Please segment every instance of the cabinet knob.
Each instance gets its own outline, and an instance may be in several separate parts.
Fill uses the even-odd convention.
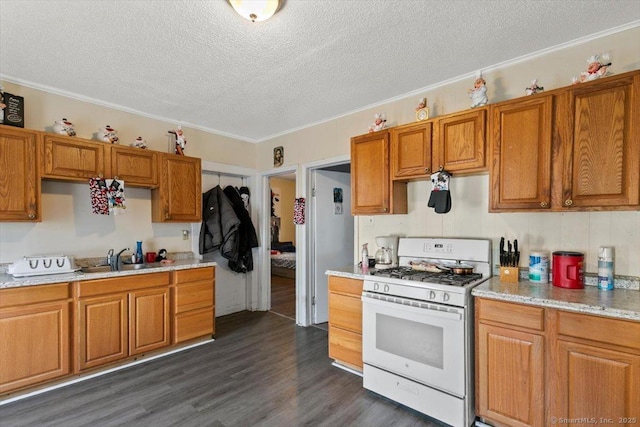
[[[549,204],[545,201],[542,201],[540,204],[540,205],[542,208],[546,208],[548,205]]]
[[[566,199],[568,200],[565,200],[565,205],[567,206],[571,206],[573,203],[574,202],[570,199]]]
[[[388,210],[389,209],[385,207],[384,209],[383,207],[383,212],[387,212]]]
[[[33,213],[32,213],[28,215],[28,219],[35,219],[36,217],[37,216]]]
[[[171,220],[171,217],[169,213],[167,212],[165,212],[165,219],[169,220],[170,218]]]
[[[425,173],[430,173],[431,169],[428,167],[425,168]]]

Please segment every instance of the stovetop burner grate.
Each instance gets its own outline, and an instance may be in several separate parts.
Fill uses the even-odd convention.
[[[457,286],[463,286],[478,280],[483,277],[480,273],[465,274],[467,275],[442,272],[428,272],[419,270],[415,270],[410,267],[398,267],[390,269],[373,271],[369,274],[380,277],[386,277],[412,281]]]

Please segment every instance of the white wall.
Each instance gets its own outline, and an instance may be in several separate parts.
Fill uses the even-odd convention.
[[[488,213],[488,175],[464,178],[454,177],[452,183],[453,210],[445,215],[438,215],[426,206],[430,189],[426,182],[409,183],[409,213],[405,215],[382,215],[373,217],[373,226],[366,220],[359,221],[357,248],[366,241],[371,247],[375,246],[374,236],[395,234],[409,236],[487,237],[494,240],[494,251],[500,236],[510,239],[518,238],[523,251],[521,265],[526,265],[530,249],[563,250],[578,250],[586,253],[586,271],[595,273],[598,245],[613,245],[616,249],[616,274],[640,276],[640,211],[621,212],[545,213]],[[415,107],[419,98],[427,96],[432,116],[464,110],[471,106],[466,90],[472,87],[473,73],[460,79],[451,75],[451,81],[439,87],[427,88],[403,99],[392,100],[377,106],[330,120],[324,123],[267,141],[258,146],[258,170],[269,170],[273,147],[283,145],[286,153],[285,165],[295,165],[350,154],[350,137],[365,133],[376,112],[386,112],[390,127],[415,121]],[[572,77],[585,70],[587,57],[610,50],[613,64],[611,71],[617,73],[640,69],[640,26],[557,49],[537,53],[509,64],[500,64],[482,71],[487,84],[490,103],[522,96],[530,81],[535,78],[548,90],[569,85]]]

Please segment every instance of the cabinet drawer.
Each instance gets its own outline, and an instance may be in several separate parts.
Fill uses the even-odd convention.
[[[164,272],[158,273],[151,273],[139,275],[123,276],[111,278],[83,281],[78,283],[78,297],[84,297],[116,293],[121,292],[126,292],[137,289],[165,286],[169,286],[169,273]]]
[[[214,325],[214,311],[213,307],[192,311],[177,315],[174,320],[173,337],[173,343],[177,343],[200,337],[207,335],[211,335],[215,332]]]
[[[342,328],[361,334],[362,332],[362,303],[360,297],[354,297],[336,294],[331,292],[329,294],[329,322],[331,326],[336,326]]]
[[[477,314],[480,320],[499,322],[508,325],[517,326],[540,331],[544,331],[544,309],[540,307],[535,307],[512,303],[483,299],[480,298],[476,300]]]
[[[35,304],[43,302],[67,299],[71,297],[69,283],[60,284],[22,287],[16,288],[9,288],[0,290],[0,308],[4,308],[14,306],[31,304]]]
[[[560,311],[558,313],[558,334],[563,335],[570,336],[608,344],[623,346],[640,350],[640,323],[628,321]]]
[[[172,278],[173,278],[172,283],[179,283],[190,282],[209,279],[214,279],[214,274],[215,270],[214,267],[207,267],[203,268],[197,268],[182,270],[174,271]]]
[[[362,335],[330,326],[329,329],[329,357],[337,361],[362,369]]]
[[[213,279],[203,281],[188,283],[182,283],[175,286],[174,313],[177,314],[192,310],[214,306],[214,296]]]
[[[335,276],[329,276],[328,283],[330,292],[334,292],[338,293],[349,294],[360,298],[362,293],[363,284],[362,280],[341,277]]]

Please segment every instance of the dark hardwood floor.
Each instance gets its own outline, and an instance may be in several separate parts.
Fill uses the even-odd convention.
[[[271,311],[278,314],[288,317],[295,320],[296,312],[296,301],[295,278],[288,278],[272,275],[271,278]]]
[[[361,378],[331,365],[327,352],[327,332],[318,328],[296,326],[293,320],[267,312],[250,312],[246,311],[218,318],[216,338],[214,342],[75,384],[0,406],[0,427],[34,426],[137,426],[210,426],[214,427],[251,426],[436,426],[440,425],[427,417],[363,389]]]

